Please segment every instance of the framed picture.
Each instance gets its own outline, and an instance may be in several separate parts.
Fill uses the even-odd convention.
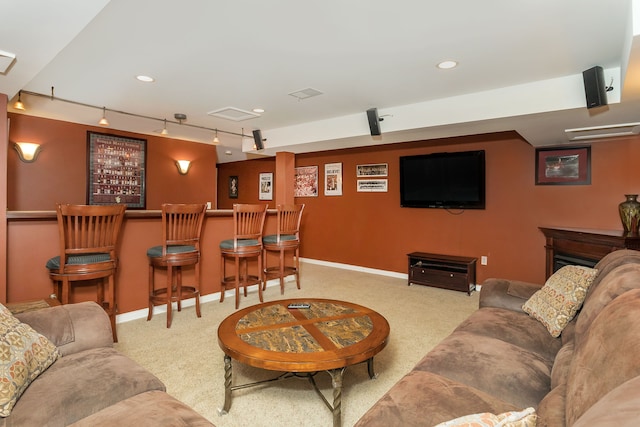
[[[259,178],[259,200],[273,200],[273,173],[260,173]]]
[[[342,196],[342,163],[332,163],[330,164],[325,164],[325,196]]]
[[[294,197],[318,197],[318,166],[308,166],[306,167],[299,167],[295,168],[295,182]]]
[[[238,197],[238,176],[230,176],[228,180],[228,197],[232,199],[237,199]]]
[[[388,192],[388,179],[358,179],[357,182],[357,192]]]
[[[87,131],[87,151],[88,155],[87,168],[87,205],[97,205],[125,204],[129,209],[145,209],[146,205],[146,140]]]
[[[551,148],[536,148],[535,175],[535,185],[587,185],[591,183],[590,146],[583,147]]]
[[[388,176],[388,164],[384,163],[379,164],[374,164],[356,165],[356,177]]]

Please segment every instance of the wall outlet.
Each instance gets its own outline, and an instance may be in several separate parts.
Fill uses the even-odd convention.
[[[486,256],[481,256],[481,265],[485,265],[485,267],[488,263],[488,257]]]
[[[212,205],[210,201],[209,201],[205,204],[207,204],[207,208],[208,210],[212,209]]]

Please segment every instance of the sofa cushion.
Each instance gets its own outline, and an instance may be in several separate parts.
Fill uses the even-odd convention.
[[[214,425],[191,408],[164,392],[155,390],[142,393],[121,401],[72,424],[73,427],[101,427],[124,426],[169,426],[210,427]]]
[[[576,341],[573,359],[567,382],[567,412],[566,425],[572,425],[592,406],[606,394],[628,380],[640,374],[640,341],[640,323],[637,318],[640,311],[640,288],[626,292],[616,298],[603,309],[593,322],[580,341]]]
[[[443,340],[416,365],[414,369],[435,373],[475,388],[513,405],[517,410],[531,406],[535,407],[550,390],[550,378],[553,361],[510,343],[498,339],[461,331],[456,331]],[[479,411],[466,411],[458,416]]]
[[[467,414],[471,412],[476,413],[484,412],[499,413],[521,409],[472,387],[433,373],[422,371],[412,370],[395,384],[374,406],[365,413],[355,425],[357,427],[397,427],[430,426]]]
[[[640,376],[629,380],[612,390],[599,400],[584,413],[576,422],[572,427],[638,427],[640,400]]]
[[[552,362],[561,346],[561,340],[550,335],[544,325],[535,319],[522,312],[515,312],[508,309],[485,307],[474,312],[456,328],[456,330],[501,340],[517,346],[528,351],[535,353]]]
[[[6,417],[10,415],[16,402],[33,381],[61,356],[55,345],[28,325],[19,321],[4,305],[0,304],[0,417]]]
[[[523,306],[523,310],[544,324],[553,337],[558,337],[564,328],[573,318],[582,305],[589,288],[597,274],[597,269],[580,266],[569,265],[561,268],[550,277],[542,288],[533,295]]]
[[[486,413],[471,414],[438,424],[436,427],[536,427],[536,423],[537,419],[534,408],[527,408],[522,411],[513,411],[500,414]]]
[[[586,331],[599,313],[615,298],[628,290],[640,288],[640,264],[633,263],[615,267],[604,277],[600,281],[597,287],[591,290],[578,317],[576,324],[576,333],[579,337]]]
[[[160,380],[132,360],[111,347],[101,347],[76,353],[60,358],[32,383],[16,404],[11,415],[11,425],[56,426],[67,425],[132,396],[151,390],[165,390],[165,387]]]
[[[566,384],[561,384],[550,391],[537,406],[537,425],[541,427],[546,427],[565,426],[566,410]]]
[[[551,387],[552,389],[562,384],[566,384],[574,352],[574,343],[571,342],[564,345],[557,354],[553,366],[551,374]]]

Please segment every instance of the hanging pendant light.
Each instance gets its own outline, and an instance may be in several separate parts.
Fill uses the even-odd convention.
[[[21,100],[21,95],[22,91],[19,91],[18,99],[14,104],[14,109],[19,110],[25,110],[25,107]]]
[[[164,121],[164,127],[162,131],[161,130],[161,135],[168,135],[169,133],[167,129],[166,124],[167,122],[165,118]]]
[[[99,125],[104,126],[109,126],[109,123],[106,117],[106,107],[103,107],[103,113],[102,117],[98,123]]]
[[[213,141],[213,144],[219,144],[220,142],[218,138],[218,131],[216,127],[215,134]]]

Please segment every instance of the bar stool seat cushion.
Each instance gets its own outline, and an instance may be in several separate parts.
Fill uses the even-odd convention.
[[[256,239],[237,239],[237,246],[240,247],[259,246],[260,242]],[[221,249],[234,249],[234,239],[228,239],[221,241],[220,246]]]
[[[110,255],[107,253],[95,253],[91,254],[69,256],[67,259],[67,264],[77,265],[86,264],[90,264],[99,263],[103,262],[110,261]],[[60,269],[60,256],[55,256],[47,261],[46,268],[50,270]]]
[[[268,244],[276,244],[278,243],[277,236],[276,234],[272,235],[267,235],[263,237],[263,243]],[[283,234],[281,235],[280,236],[280,241],[293,241],[298,240],[296,235],[290,234]]]
[[[191,245],[171,245],[167,247],[167,253],[170,254],[186,253],[191,252],[195,252],[196,250],[195,246]],[[147,250],[147,256],[153,258],[162,256],[162,245],[152,247]]]

